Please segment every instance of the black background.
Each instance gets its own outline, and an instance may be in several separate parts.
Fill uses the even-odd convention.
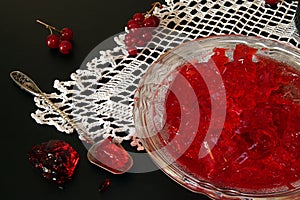
[[[38,124],[30,116],[36,109],[32,95],[20,89],[9,77],[9,73],[14,70],[20,70],[28,75],[37,82],[41,89],[47,93],[54,92],[53,85],[54,80],[68,80],[71,73],[78,69],[89,52],[101,42],[111,36],[124,30],[124,26],[135,12],[145,12],[149,9],[153,1],[139,0],[110,0],[106,1],[94,0],[75,1],[67,0],[59,0],[43,1],[31,0],[27,1],[21,0],[1,0],[0,5],[0,31],[1,109],[0,158],[1,162],[0,181],[1,179],[0,192],[1,199],[28,199],[32,200],[87,199],[93,200],[98,199],[104,200],[109,199],[153,199],[157,200],[168,199],[209,199],[203,195],[195,194],[178,185],[160,171],[141,174],[128,173],[121,175],[113,175],[89,163],[86,157],[86,150],[76,134],[71,135],[63,134],[51,126]],[[26,154],[32,146],[47,141],[51,139],[61,139],[72,145],[80,153],[80,161],[72,180],[66,186],[62,191],[54,184],[44,179],[39,172],[30,165]],[[74,31],[73,47],[73,54],[65,56],[48,49],[45,44],[45,39],[50,31],[35,22],[36,19],[42,19],[58,28],[69,27]],[[111,186],[106,192],[98,192],[98,187],[105,178],[111,178]]]

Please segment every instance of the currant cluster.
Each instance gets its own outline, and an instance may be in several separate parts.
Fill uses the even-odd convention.
[[[160,20],[157,16],[153,15],[152,12],[157,5],[161,6],[159,2],[155,2],[152,7],[151,10],[146,13],[135,13],[132,18],[128,21],[127,26],[127,28],[129,32],[125,35],[125,39],[124,41],[128,51],[129,55],[133,55],[131,56],[137,55],[137,47],[142,47],[144,46],[152,39],[153,35],[153,30],[154,28],[159,26]]]
[[[63,54],[69,54],[72,50],[73,46],[71,42],[71,41],[73,37],[73,32],[70,28],[66,27],[60,30],[43,22],[39,20],[37,20],[37,22],[43,25],[47,28],[49,29],[50,33],[47,37],[46,40],[46,45],[51,49],[59,49],[59,52]],[[60,34],[53,33],[53,30],[59,33]]]

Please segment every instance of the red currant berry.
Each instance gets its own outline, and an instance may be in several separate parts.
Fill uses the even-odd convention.
[[[69,28],[63,28],[60,33],[61,33],[61,40],[68,40],[68,41],[72,40],[73,36],[73,31]]]
[[[280,0],[265,0],[266,4],[268,4],[272,6],[276,5],[279,1]]]
[[[135,36],[138,36],[142,34],[143,30],[142,28],[134,28],[130,30],[130,33]]]
[[[128,52],[130,56],[134,56],[138,54],[136,53],[138,53],[136,48],[134,47],[130,47],[129,49],[128,47]]]
[[[132,19],[128,21],[127,26],[127,27],[129,30],[134,29],[140,28],[140,25]]]
[[[143,22],[143,26],[146,27],[156,27],[156,24],[155,20],[149,17],[150,18],[146,18]]]
[[[131,41],[132,37],[132,34],[126,34],[125,36],[125,40],[124,41],[126,46],[132,46],[135,44],[132,44],[132,39]]]
[[[152,39],[152,33],[148,31],[145,31],[142,35],[141,37],[145,40],[144,41],[148,42],[149,41]]]
[[[145,40],[141,38],[142,39],[137,40],[136,45],[140,47],[142,47],[146,44]]]
[[[49,35],[48,35],[46,39],[46,43],[49,48],[54,49],[59,47],[60,40],[59,36],[58,36],[55,34],[51,34]]]
[[[154,20],[155,22],[155,27],[156,27],[160,24],[160,20],[157,16],[153,15],[149,16],[151,17],[147,17]]]
[[[141,24],[142,24],[145,18],[143,14],[141,13],[136,13],[133,15],[133,19],[136,23]]]
[[[136,45],[136,43],[138,39],[137,37],[133,35],[131,38],[131,45],[128,46],[131,46]]]
[[[72,45],[70,41],[64,40],[65,41],[61,41],[59,45],[59,51],[63,54],[69,54],[72,50]]]

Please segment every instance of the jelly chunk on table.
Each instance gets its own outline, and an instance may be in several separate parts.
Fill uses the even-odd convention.
[[[76,167],[79,160],[79,155],[75,149],[70,145],[66,142],[61,140],[50,140],[50,141],[35,145],[31,149],[28,153],[28,157],[30,162],[33,166],[39,170],[46,179],[51,180],[61,186],[72,178]]]

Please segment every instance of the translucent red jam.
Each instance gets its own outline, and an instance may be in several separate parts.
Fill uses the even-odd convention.
[[[177,158],[178,152],[182,152],[175,162],[185,171],[192,174],[201,180],[207,181],[221,188],[229,188],[254,193],[261,191],[268,191],[283,190],[295,187],[295,183],[300,180],[300,72],[288,65],[263,56],[255,55],[258,50],[241,44],[236,46],[231,60],[226,54],[226,49],[220,48],[214,48],[214,54],[208,62],[200,62],[186,63],[178,67],[177,75],[174,80],[167,95],[165,104],[166,112],[166,122],[163,129],[159,134],[161,140],[165,145],[173,143],[167,150],[169,154]],[[210,80],[211,73],[206,69],[216,67],[224,85],[225,97],[225,112],[224,123],[221,128],[217,126],[212,127],[212,136],[206,138],[208,129],[212,120],[212,98],[218,96],[213,87],[208,87],[206,80]],[[204,146],[207,152],[203,157],[199,151]],[[196,125],[196,131],[190,130],[191,125]],[[191,144],[186,147],[185,141],[191,140]],[[200,113],[195,116],[195,111],[197,106]],[[195,96],[197,102],[190,102]],[[199,120],[193,117],[199,115]],[[179,74],[185,78],[179,78]],[[210,141],[205,140],[210,137]],[[186,92],[191,90],[195,92]],[[207,146],[208,143],[213,145]]]

